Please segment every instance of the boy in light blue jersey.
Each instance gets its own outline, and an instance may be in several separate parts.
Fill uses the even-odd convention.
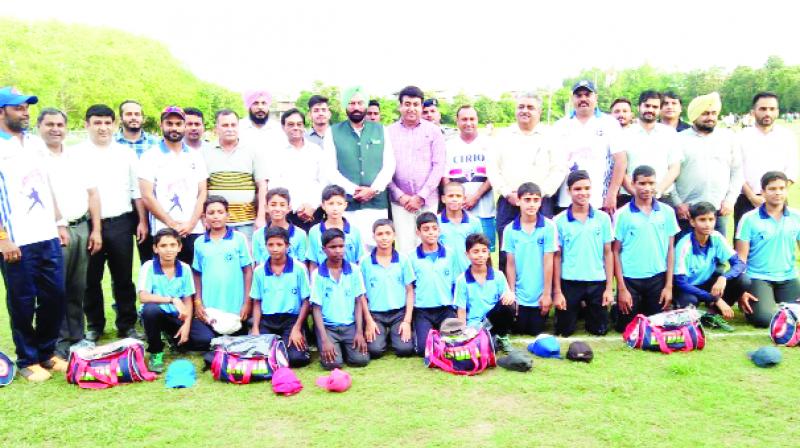
[[[250,295],[253,300],[253,322],[251,334],[257,335],[264,333],[280,335],[286,345],[290,367],[302,367],[310,364],[310,356],[305,337],[305,325],[309,312],[309,301],[310,291],[308,275],[305,264],[287,255],[290,244],[289,232],[282,227],[272,226],[265,231],[266,249],[270,256],[255,269]]]
[[[280,187],[269,190],[266,195],[267,210],[270,220],[269,225],[256,231],[253,238],[253,257],[256,264],[263,264],[269,256],[269,252],[266,246],[266,239],[265,235],[269,227],[279,227],[287,230],[289,237],[289,243],[287,256],[297,260],[305,264],[307,255],[308,241],[308,236],[304,230],[288,222],[287,217],[291,211],[291,200],[289,192],[286,188]]]
[[[463,272],[471,265],[465,250],[465,242],[468,235],[475,233],[479,234],[483,232],[483,227],[479,219],[471,215],[464,209],[465,201],[465,189],[462,183],[450,182],[444,186],[442,197],[444,208],[439,216],[440,240],[447,250],[457,258],[459,272]]]
[[[553,268],[554,254],[558,249],[558,235],[554,222],[539,213],[542,202],[542,196],[540,188],[535,183],[525,182],[517,190],[520,212],[519,216],[506,226],[503,232],[502,245],[501,249],[506,253],[506,274],[510,290],[515,296],[518,303],[518,312],[513,330],[519,334],[537,335],[543,331],[552,302]]]
[[[608,307],[613,301],[613,257],[611,246],[613,240],[611,219],[604,211],[595,209],[588,203],[591,196],[591,179],[585,170],[577,170],[570,173],[567,178],[567,188],[572,200],[571,205],[554,219],[558,232],[560,250],[554,255],[554,270],[553,305],[555,309],[555,335],[569,337],[575,332],[579,313],[584,305],[585,312],[585,327],[587,332],[594,335],[605,335],[608,330]]]
[[[715,230],[716,210],[713,204],[703,201],[690,206],[690,224],[693,231],[679,240],[675,247],[675,265],[674,272],[675,294],[674,300],[677,309],[696,305],[701,302],[706,303],[710,311],[701,317],[701,322],[708,328],[720,328],[726,331],[735,331],[725,320],[734,317],[734,312],[729,305],[735,302],[742,291],[737,280],[746,267],[722,234]],[[730,263],[730,270],[721,274],[722,267],[725,263]]]
[[[387,219],[379,219],[373,225],[373,236],[377,247],[361,259],[360,268],[365,287],[368,306],[365,310],[365,335],[371,359],[379,358],[386,352],[388,338],[396,355],[402,357],[414,355],[414,346],[411,323],[413,314],[414,298],[413,283],[415,279],[413,268],[407,257],[398,253],[394,248],[395,231],[392,221]]]
[[[363,331],[363,314],[366,307],[365,290],[357,266],[345,260],[345,232],[336,228],[329,228],[322,234],[321,243],[327,256],[312,275],[312,285],[310,299],[320,352],[320,361],[323,368],[329,370],[342,367],[345,362],[351,367],[365,367],[370,359]]]
[[[322,242],[322,235],[328,229],[334,228],[342,230],[345,236],[345,260],[350,263],[357,264],[363,255],[363,246],[359,230],[348,222],[343,216],[345,210],[347,206],[345,189],[337,185],[327,185],[322,192],[322,208],[325,213],[326,219],[318,224],[314,225],[309,231],[309,241],[307,259],[312,272],[326,260],[326,254]]]
[[[445,248],[439,241],[440,235],[438,221],[436,215],[430,212],[424,212],[416,218],[417,234],[421,241],[415,252],[409,255],[416,279],[414,292],[415,296],[413,321],[415,337],[415,353],[420,356],[424,355],[426,339],[431,328],[439,329],[443,320],[456,316],[453,298],[453,292],[455,280],[459,274],[456,257]]]
[[[228,204],[226,198],[212,194],[204,203],[203,218],[208,229],[205,234],[197,238],[194,243],[194,257],[192,265],[196,292],[195,303],[195,316],[205,323],[210,336],[217,335],[213,330],[205,308],[218,310],[226,313],[235,314],[243,321],[247,320],[251,311],[250,291],[252,280],[252,263],[246,237],[241,233],[227,226],[228,216]]]
[[[210,340],[207,336],[203,324],[198,320],[192,318],[193,312],[192,297],[195,292],[190,266],[176,259],[181,249],[181,237],[174,229],[166,228],[158,231],[154,237],[153,250],[156,256],[151,260],[147,261],[140,267],[138,285],[139,298],[142,305],[142,322],[147,342],[147,350],[150,354],[148,369],[159,374],[164,371],[162,331],[166,333],[178,346],[196,350],[208,350]]]
[[[470,267],[457,278],[455,289],[455,302],[457,309],[457,317],[466,321],[467,325],[475,327],[482,327],[488,321],[492,334],[496,336],[498,349],[509,353],[512,349],[508,335],[513,325],[516,311],[516,301],[514,295],[509,289],[507,281],[503,273],[492,268],[489,249],[491,243],[486,236],[480,233],[468,235],[465,242],[466,250],[471,263]]]
[[[762,192],[765,202],[760,207],[747,213],[741,218],[736,235],[735,247],[739,256],[747,265],[746,273],[749,279],[742,282],[747,291],[739,299],[739,305],[750,323],[758,327],[767,327],[777,308],[777,302],[793,302],[800,296],[800,286],[796,266],[796,255],[797,243],[800,238],[800,212],[787,206],[787,190],[789,183],[787,176],[783,172],[771,171],[764,174],[761,179]]]
[[[618,303],[613,312],[616,319],[615,329],[622,333],[636,314],[652,315],[670,308],[672,301],[674,258],[674,237],[680,231],[673,208],[654,199],[656,180],[654,168],[646,165],[641,165],[634,170],[632,175],[634,198],[615,213],[615,240],[612,245],[617,283]]]

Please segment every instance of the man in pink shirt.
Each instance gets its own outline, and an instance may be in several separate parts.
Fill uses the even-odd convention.
[[[445,145],[444,138],[439,128],[431,122],[421,120],[424,94],[417,86],[407,86],[399,92],[399,102],[400,120],[391,125],[387,128],[395,154],[397,164],[394,176],[389,186],[391,197],[391,211],[397,234],[396,247],[400,253],[410,252],[416,246],[415,227],[415,219],[418,214],[428,211],[435,213],[438,202],[437,188],[445,170]]]

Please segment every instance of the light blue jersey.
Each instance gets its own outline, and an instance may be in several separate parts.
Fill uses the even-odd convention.
[[[675,261],[674,276],[685,275],[688,283],[692,285],[701,285],[710,279],[719,265],[727,263],[735,252],[721,233],[713,231],[704,247],[697,242],[694,232],[689,233],[679,240],[675,247]]]
[[[460,273],[457,261],[441,243],[436,252],[426,254],[420,245],[410,257],[415,277],[415,308],[433,308],[443,306],[453,306],[453,291],[455,280]]]
[[[621,248],[620,253],[623,276],[627,278],[638,279],[649,278],[667,271],[667,255],[670,244],[668,240],[679,232],[679,228],[674,211],[670,206],[654,200],[652,209],[649,215],[641,211],[635,204],[635,199],[616,211],[614,232],[615,240],[621,241]]]
[[[253,282],[250,292],[250,297],[261,302],[262,315],[283,314],[299,314],[303,300],[309,299],[310,291],[308,273],[303,263],[288,256],[283,271],[280,275],[274,273],[269,263],[269,258],[262,264],[257,267],[253,276]]]
[[[239,314],[245,298],[245,291],[243,268],[252,264],[246,237],[241,233],[229,227],[223,238],[216,240],[212,239],[208,233],[197,238],[194,244],[194,256],[192,268],[201,275],[201,294],[204,307],[217,309],[230,313]]]
[[[765,205],[761,205],[758,209],[750,211],[743,216],[739,223],[736,239],[750,243],[746,272],[751,278],[772,281],[783,281],[792,279],[797,277],[795,252],[797,248],[797,242],[800,238],[800,211],[785,206],[780,220],[776,220],[767,213]]]
[[[289,245],[287,257],[294,258],[302,262],[306,261],[308,246],[308,237],[305,231],[289,223],[288,234],[289,232]],[[253,237],[253,257],[256,264],[262,264],[269,257],[269,253],[266,247],[265,235],[269,225],[256,231]]]
[[[151,260],[149,260],[142,265],[139,271],[138,286],[138,291],[165,297],[182,299],[195,293],[195,289],[190,267],[185,263],[176,260],[174,278],[169,278],[162,269],[158,256]],[[174,315],[178,315],[177,310],[172,303],[158,305],[166,313]]]
[[[462,211],[462,218],[460,222],[456,223],[449,221],[444,210],[439,216],[440,236],[440,241],[447,249],[458,260],[458,271],[462,272],[470,266],[470,262],[466,254],[466,237],[474,233],[483,234],[483,227],[480,220],[474,216],[470,216],[466,211]]]
[[[351,263],[357,264],[363,255],[363,246],[360,234],[357,228],[353,226],[345,219],[344,221],[345,245],[345,260]],[[322,234],[326,231],[325,221],[315,225],[309,230],[308,239],[308,249],[306,259],[319,265],[323,265],[327,257],[324,252],[321,240]]]
[[[406,304],[406,286],[412,284],[416,279],[412,265],[408,258],[393,250],[390,266],[385,267],[378,262],[377,255],[377,249],[373,249],[372,253],[367,255],[361,260],[360,269],[364,283],[370,311],[377,312],[382,312],[404,308]]]
[[[456,307],[466,309],[467,317],[467,324],[471,326],[479,326],[490,312],[500,300],[503,295],[508,291],[508,286],[507,279],[501,271],[488,267],[485,283],[481,284],[475,279],[470,269],[468,269],[457,278],[455,289],[455,301]]]
[[[327,264],[323,262],[313,274],[310,302],[321,307],[324,325],[329,326],[344,326],[354,324],[355,320],[355,307],[356,299],[365,293],[363,282],[360,275],[349,262],[344,261],[341,274],[338,281],[333,278],[329,271]]]
[[[610,217],[604,211],[596,210],[590,206],[587,219],[583,222],[573,217],[571,206],[554,218],[557,229],[561,254],[561,278],[566,280],[581,281],[606,281],[604,246],[613,241],[612,227]]]
[[[555,223],[537,213],[537,220],[533,230],[530,234],[524,230],[519,216],[505,227],[503,234],[503,243],[502,250],[514,256],[516,276],[515,285],[515,294],[520,305],[538,308],[540,299],[544,289],[544,268],[543,261],[545,253],[555,253],[558,249],[558,235]]]

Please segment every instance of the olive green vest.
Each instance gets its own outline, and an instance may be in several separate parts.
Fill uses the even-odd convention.
[[[353,129],[349,121],[344,121],[331,126],[331,136],[336,149],[337,163],[338,169],[343,176],[355,184],[361,186],[370,186],[382,168],[385,136],[383,125],[377,123],[366,121],[360,137]],[[380,186],[385,190],[369,201],[364,203],[348,198],[348,211],[364,209],[388,209],[388,193],[384,186]]]

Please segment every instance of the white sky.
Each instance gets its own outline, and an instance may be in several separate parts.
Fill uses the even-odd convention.
[[[263,1],[224,0],[212,2],[128,1],[3,0],[5,14],[22,19],[56,19],[66,22],[110,26],[162,41],[195,75],[237,91],[253,88],[267,88],[278,96],[292,95],[309,88],[316,79],[335,86],[364,85],[372,94],[387,95],[411,83],[429,91],[438,90],[495,96],[504,91],[559,87],[562,78],[576,75],[581,68],[623,69],[647,63],[664,70],[686,70],[716,66],[731,69],[738,65],[761,66],[772,53],[783,57],[787,64],[800,64],[799,38],[794,21],[799,4],[783,0],[736,2],[712,0],[671,0],[661,3],[646,1],[606,1],[460,0],[408,0],[403,2],[335,0]]]

